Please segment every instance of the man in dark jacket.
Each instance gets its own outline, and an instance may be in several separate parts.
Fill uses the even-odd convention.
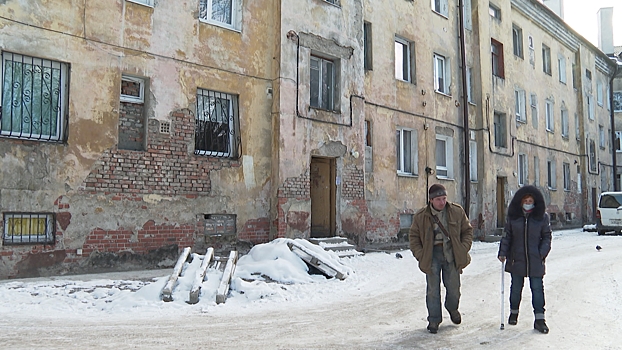
[[[533,310],[535,317],[534,328],[542,333],[548,333],[549,329],[545,321],[545,303],[543,281],[543,277],[545,273],[545,260],[550,251],[552,238],[549,217],[545,211],[546,205],[542,194],[535,186],[524,186],[518,190],[509,204],[506,223],[504,228],[505,234],[500,243],[498,257],[501,262],[506,262],[505,271],[511,273],[510,304],[510,313],[508,324],[513,325],[517,324],[518,315],[524,281],[524,277],[529,277]]]
[[[412,225],[409,232],[410,248],[419,265],[420,270],[426,274],[426,304],[428,311],[428,324],[427,329],[432,333],[437,333],[439,325],[442,321],[441,296],[440,284],[442,272],[442,278],[446,291],[445,307],[449,312],[451,321],[456,324],[461,324],[461,315],[458,310],[460,295],[460,275],[462,271],[470,262],[469,251],[471,247],[473,236],[473,229],[466,214],[461,206],[447,201],[447,193],[445,187],[439,184],[434,184],[429,189],[429,202],[427,206],[419,210],[414,216]]]

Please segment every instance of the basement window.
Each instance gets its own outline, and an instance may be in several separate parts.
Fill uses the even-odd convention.
[[[53,213],[4,213],[3,218],[3,245],[22,244],[54,244],[55,240],[55,217]]]

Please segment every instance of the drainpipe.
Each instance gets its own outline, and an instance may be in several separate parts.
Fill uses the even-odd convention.
[[[465,196],[464,207],[467,217],[470,213],[470,156],[469,143],[470,139],[468,107],[468,93],[466,80],[467,74],[465,43],[464,16],[464,0],[459,0],[459,11],[460,39],[461,61],[462,68],[461,72],[462,76],[462,88],[463,94],[462,98],[464,133],[464,148],[465,152],[464,171]]]
[[[614,80],[619,70],[619,66],[616,58],[611,58],[614,62],[615,66],[613,73],[609,82],[609,102],[610,110],[611,130],[612,150],[613,183],[614,191],[620,191],[618,184],[617,179],[617,152],[615,142],[616,137],[615,122],[614,111],[613,98]]]

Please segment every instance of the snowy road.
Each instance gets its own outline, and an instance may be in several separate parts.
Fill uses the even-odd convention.
[[[409,252],[402,252],[403,260],[382,252],[351,259],[348,263],[357,273],[342,281],[282,286],[283,293],[244,303],[244,294],[233,295],[224,305],[205,304],[166,303],[145,299],[135,300],[129,309],[120,307],[120,299],[98,301],[88,295],[74,304],[48,290],[46,299],[41,300],[31,291],[29,296],[17,295],[15,280],[0,282],[0,343],[4,349],[86,349],[148,348],[153,349],[483,349],[622,349],[622,236],[601,237],[593,233],[570,230],[554,232],[552,250],[547,262],[545,281],[547,320],[551,333],[544,335],[534,332],[528,283],[525,289],[518,324],[500,331],[500,264],[496,259],[497,243],[475,243],[471,253],[473,260],[462,276],[461,325],[452,325],[446,312],[437,335],[426,332],[425,279]],[[509,275],[505,275],[506,297],[509,292]],[[596,244],[603,248],[599,253],[595,248]],[[139,292],[127,292],[133,296]]]

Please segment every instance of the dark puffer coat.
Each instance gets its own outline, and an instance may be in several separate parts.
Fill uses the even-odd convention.
[[[506,223],[504,228],[505,234],[500,243],[498,256],[503,256],[507,257],[505,271],[525,277],[543,277],[545,273],[545,260],[550,251],[552,238],[549,217],[545,210],[545,202],[542,194],[535,186],[524,186],[518,190],[509,204]],[[534,199],[534,207],[530,214],[524,213],[521,204],[521,198],[530,193]]]

